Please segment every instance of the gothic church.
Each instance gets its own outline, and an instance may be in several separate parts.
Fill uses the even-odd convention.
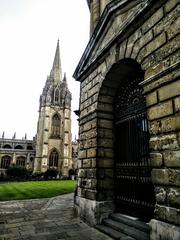
[[[62,75],[60,54],[59,43],[59,39],[57,45],[52,69],[49,76],[48,75],[41,97],[40,95],[39,117],[37,129],[36,148],[36,154],[34,166],[34,172],[45,172],[49,168],[53,168],[57,169],[60,175],[68,175],[68,171],[72,168],[72,157],[71,134],[71,94],[68,88],[66,77],[66,74]]]

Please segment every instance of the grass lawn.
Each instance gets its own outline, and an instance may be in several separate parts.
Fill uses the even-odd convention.
[[[76,181],[70,180],[62,180],[56,181],[50,180],[52,181],[38,181],[11,183],[0,184],[0,201],[16,200],[21,199],[30,199],[47,198],[73,192],[75,188]]]

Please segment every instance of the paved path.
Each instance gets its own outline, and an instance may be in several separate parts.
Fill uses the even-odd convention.
[[[0,202],[0,240],[111,240],[111,238],[107,236],[95,229],[90,227],[83,222],[75,216],[73,209],[73,194],[68,194],[48,199],[25,200],[4,202]]]

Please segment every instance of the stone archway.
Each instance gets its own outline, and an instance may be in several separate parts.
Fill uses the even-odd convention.
[[[123,59],[113,65],[105,77],[100,90],[98,100],[98,111],[97,115],[98,129],[98,154],[101,158],[98,159],[98,172],[101,173],[104,171],[104,183],[110,182],[110,185],[106,184],[106,189],[101,188],[102,184],[102,180],[99,180],[99,200],[110,200],[109,195],[115,204],[115,210],[140,217],[141,217],[145,214],[150,220],[153,214],[155,198],[154,195],[154,189],[151,180],[151,170],[148,145],[149,145],[148,124],[146,113],[145,97],[143,95],[143,90],[140,86],[139,83],[143,81],[143,72],[140,65],[135,61],[131,59]],[[107,163],[102,168],[102,161]]]

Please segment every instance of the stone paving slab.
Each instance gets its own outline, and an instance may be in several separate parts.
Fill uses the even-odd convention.
[[[109,237],[100,232],[96,229],[89,226],[83,222],[74,214],[73,205],[73,193],[64,195],[48,199],[37,199],[0,202],[0,240],[109,240],[113,239]]]

